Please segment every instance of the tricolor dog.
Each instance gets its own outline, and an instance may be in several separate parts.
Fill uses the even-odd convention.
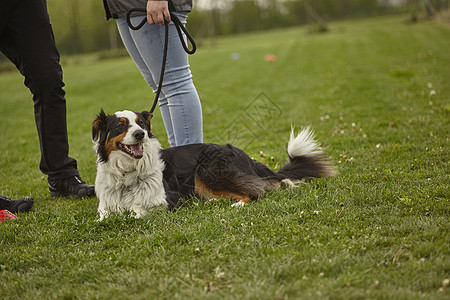
[[[150,122],[152,114],[146,111],[142,112],[121,111],[108,115],[102,110],[97,116],[92,125],[92,135],[97,155],[97,173],[95,188],[99,203],[98,211],[102,220],[112,213],[133,212],[137,218],[145,216],[152,208],[173,208],[180,204],[184,199],[193,196],[203,199],[222,198],[230,198],[237,202],[233,205],[242,205],[262,197],[267,191],[279,188],[284,183],[291,186],[305,179],[334,175],[334,168],[321,150],[308,128],[303,129],[296,137],[292,129],[287,148],[289,161],[276,173],[264,165],[252,159],[243,151],[231,145],[203,144],[195,144],[163,149],[157,139],[152,135]]]

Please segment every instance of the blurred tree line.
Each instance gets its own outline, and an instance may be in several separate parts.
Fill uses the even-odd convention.
[[[317,31],[326,31],[326,22],[333,20],[368,17],[396,13],[420,13],[424,14],[432,8],[434,14],[449,7],[449,0],[321,0],[241,0],[237,1],[223,0],[213,0],[206,10],[196,10],[191,13],[188,24],[192,32],[198,37],[230,34],[275,28],[310,24],[314,24]]]
[[[112,20],[106,22],[106,19],[102,0],[47,0],[47,4],[50,17],[58,48],[62,53],[82,53],[108,49],[122,47],[115,24]]]
[[[402,0],[410,5],[395,7],[380,4],[390,0],[211,0],[208,5],[196,7],[196,0],[194,0],[194,10],[190,15],[188,21],[188,29],[197,40],[210,36],[224,35],[259,30],[307,24],[317,24],[323,27],[327,21],[348,18],[373,16],[407,10],[411,11],[411,6],[424,5],[426,2],[433,3],[436,10],[448,8],[448,0]],[[102,0],[47,0],[49,12],[58,47],[61,53],[70,54],[93,52],[105,50],[115,50],[123,48],[114,20],[106,21]]]

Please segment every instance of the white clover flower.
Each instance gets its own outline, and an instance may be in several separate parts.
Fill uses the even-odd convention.
[[[443,287],[448,287],[450,284],[450,279],[446,278],[448,279],[444,279],[442,283]]]

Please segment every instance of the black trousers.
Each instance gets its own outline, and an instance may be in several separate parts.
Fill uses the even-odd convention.
[[[40,170],[53,179],[63,179],[78,174],[76,160],[68,156],[69,149],[66,120],[66,104],[65,93],[63,89],[64,85],[62,78],[62,69],[59,62],[60,58],[55,42],[47,10],[46,0],[0,0],[0,51],[14,63],[19,71],[25,78],[24,84],[29,88],[33,96],[35,120],[40,143],[41,157]]]

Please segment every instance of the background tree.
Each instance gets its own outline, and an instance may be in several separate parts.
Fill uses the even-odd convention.
[[[412,19],[418,20],[420,14],[436,15],[443,10],[448,10],[450,0],[405,0],[406,5],[399,7],[388,6],[389,0],[219,0],[209,1],[207,5],[199,7],[194,0],[194,11],[190,14],[187,27],[200,44],[203,37],[214,37],[218,35],[233,34],[251,31],[309,24],[314,31],[326,29],[326,21],[358,17],[365,17],[398,12],[407,12],[412,14]],[[109,50],[113,52],[123,47],[114,20],[106,22],[102,0],[47,0],[49,12],[58,47],[61,53],[73,54]],[[0,62],[7,60],[0,54]],[[0,66],[0,70],[4,67]]]

